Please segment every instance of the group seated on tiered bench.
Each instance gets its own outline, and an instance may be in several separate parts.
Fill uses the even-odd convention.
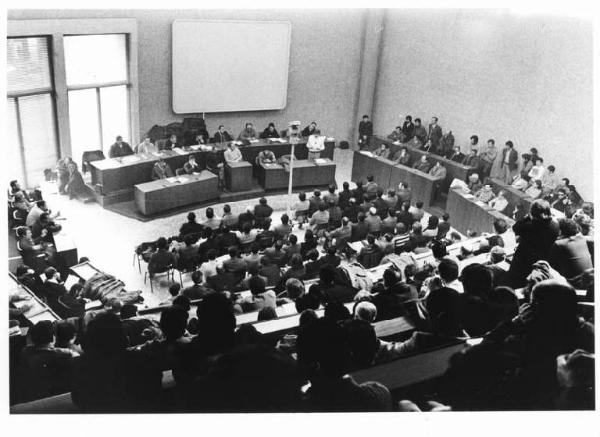
[[[427,215],[419,201],[414,202],[405,186],[385,193],[370,177],[366,184],[357,181],[355,190],[346,182],[340,190],[299,194],[293,219],[284,214],[278,224],[271,221],[273,211],[265,199],[236,217],[225,204],[221,217],[210,207],[200,224],[191,212],[178,235],[140,244],[135,255],[147,262],[151,282],[160,272],[190,274],[193,285],[184,288],[173,280],[170,299],[150,312],[112,298],[101,311],[86,312],[72,321],[40,322],[29,328],[28,343],[11,349],[11,362],[18,371],[14,404],[68,392],[77,412],[373,411],[563,409],[588,409],[594,406],[594,356],[593,313],[588,310],[593,297],[593,263],[587,242],[593,238],[593,208],[574,212],[573,218],[553,219],[548,201],[534,200],[530,212],[508,231],[506,221],[497,219],[493,233],[464,238],[452,229],[450,216]],[[429,375],[400,380],[432,366],[438,366]],[[293,232],[295,224],[306,229],[301,242]],[[27,267],[20,267],[19,281],[28,284]],[[58,275],[46,270],[46,282],[60,282]],[[73,301],[81,298],[78,288],[67,291]],[[29,411],[26,403],[14,411]],[[583,237],[580,223],[589,226]],[[17,314],[18,323],[28,324]]]

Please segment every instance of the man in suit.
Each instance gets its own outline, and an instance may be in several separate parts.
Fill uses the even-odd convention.
[[[438,124],[438,118],[433,116],[430,125],[429,124],[428,139],[431,141],[433,150],[438,150],[442,136],[442,128]]]
[[[507,146],[503,149],[502,154],[501,169],[504,180],[505,183],[509,184],[513,181],[514,176],[518,169],[518,160],[519,156],[518,152],[514,150],[514,146],[512,141],[508,141],[504,144]]]
[[[364,114],[362,120],[359,124],[358,130],[359,134],[359,147],[362,149],[369,146],[373,135],[373,125],[369,118],[369,116]]]
[[[313,121],[307,126],[303,129],[301,134],[303,137],[307,137],[311,135],[320,135],[320,133],[321,133],[319,129],[317,129],[317,123]]]
[[[67,293],[67,291],[63,283],[60,282],[60,275],[54,267],[49,267],[45,269],[44,274],[46,278],[43,286],[43,293],[46,299],[49,306],[55,311],[58,306],[58,302],[59,298]]]
[[[257,135],[256,132],[253,127],[252,123],[246,123],[245,127],[240,133],[238,137],[238,140],[252,140],[256,139]]]
[[[452,152],[446,156],[448,160],[449,159],[454,162],[462,163],[465,158],[465,156],[461,151],[460,146],[455,146]]]
[[[498,152],[494,139],[488,139],[486,147],[482,151],[480,155],[480,172],[483,178],[490,176],[492,165],[497,156]]]
[[[123,141],[122,136],[116,136],[116,142],[110,147],[109,152],[109,158],[117,158],[134,154],[134,153],[129,144]]]
[[[261,138],[265,139],[270,138],[279,138],[280,136],[275,127],[274,123],[270,122],[272,123],[269,123],[267,128],[262,132],[261,137]]]
[[[410,166],[411,157],[406,147],[402,147],[393,155],[391,159],[394,161],[394,164],[400,164],[406,166]]]
[[[401,130],[405,137],[405,141],[409,141],[414,137],[414,133],[415,127],[412,121],[412,116],[408,115],[407,115],[404,122]]]
[[[377,156],[383,158],[388,159],[390,154],[390,150],[388,146],[384,143],[382,143],[379,149],[378,149],[373,153]]]
[[[438,195],[441,189],[441,183],[446,180],[447,171],[445,167],[441,165],[440,161],[436,161],[435,165],[429,170],[429,175],[437,179],[434,185],[434,196]]]
[[[223,125],[219,125],[218,130],[214,135],[214,141],[217,143],[222,143],[231,141],[232,139],[231,135],[225,130]]]
[[[178,140],[177,135],[173,134],[172,134],[166,142],[165,142],[163,150],[171,150],[175,148],[182,147],[182,144],[178,142]]]
[[[196,162],[195,157],[194,155],[190,155],[188,160],[189,161],[184,164],[183,169],[186,174],[200,173],[201,170],[199,166]]]
[[[480,164],[480,162],[478,154],[478,150],[475,148],[473,148],[468,155],[464,158],[463,163],[464,165],[479,168]]]
[[[404,142],[405,138],[405,137],[402,131],[402,127],[400,126],[396,126],[395,130],[389,135],[388,134],[388,139],[389,139],[395,142]]]
[[[153,167],[151,176],[152,180],[156,180],[169,178],[174,176],[172,169],[170,167],[164,160],[161,159],[155,163]]]
[[[259,199],[259,204],[255,205],[253,213],[254,213],[255,223],[256,227],[261,227],[266,220],[269,219],[273,211],[272,207],[268,205],[267,200],[265,197]]]
[[[413,167],[414,168],[424,173],[428,173],[431,168],[431,165],[428,160],[426,155],[421,156],[421,160],[416,162]]]

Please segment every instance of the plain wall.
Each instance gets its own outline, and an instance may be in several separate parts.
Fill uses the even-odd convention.
[[[292,24],[291,49],[288,84],[287,105],[283,110],[216,114],[205,114],[207,127],[211,136],[220,124],[224,124],[230,133],[237,136],[247,121],[253,122],[255,129],[261,132],[272,120],[278,129],[287,128],[287,123],[293,120],[300,120],[304,126],[315,119],[324,134],[343,140],[351,138],[355,129],[353,121],[358,91],[365,10],[339,10],[103,10],[8,10],[8,20],[31,19],[91,18],[136,18],[138,25],[140,135],[144,133],[155,124],[164,125],[174,121],[181,121],[185,115],[174,113],[172,109],[171,86],[171,23],[178,19],[289,20]],[[261,53],[256,53],[256,64],[238,66],[242,69],[261,68]],[[198,59],[198,62],[212,62],[212,59]]]
[[[509,139],[513,141],[517,150],[523,153],[536,146],[547,165],[555,164],[558,174],[569,177],[584,197],[591,200],[593,196],[593,73],[592,24],[585,21],[563,17],[522,16],[494,11],[446,10],[429,11],[409,10],[388,11],[384,24],[383,44],[375,99],[374,126],[375,133],[388,134],[408,114],[422,119],[425,126],[435,114],[444,130],[452,130],[458,144],[466,151],[471,134],[477,134],[482,142],[493,137],[500,148]]]

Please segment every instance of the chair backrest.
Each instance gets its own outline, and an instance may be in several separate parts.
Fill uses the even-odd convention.
[[[178,168],[175,170],[175,174],[178,176],[183,175],[185,174],[185,170],[182,168]]]
[[[93,150],[91,151],[87,151],[83,152],[82,157],[82,163],[81,167],[84,174],[89,170],[89,163],[94,161],[101,160],[105,159],[105,156],[102,150]]]

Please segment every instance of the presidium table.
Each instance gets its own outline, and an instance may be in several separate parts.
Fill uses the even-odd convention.
[[[219,197],[218,182],[218,176],[209,171],[204,170],[198,174],[182,175],[135,185],[135,202],[138,209],[143,215],[150,215],[167,210],[195,203],[214,199]]]
[[[121,158],[106,159],[92,162],[91,167],[92,184],[98,188],[102,196],[109,196],[124,190],[132,190],[135,185],[147,182],[151,179],[151,171],[155,162],[162,158],[172,169],[181,168],[188,159],[190,154],[194,154],[197,162],[201,169],[205,167],[206,158],[209,152],[201,149],[200,146],[192,146],[187,149],[178,149],[148,154],[132,155]],[[271,150],[277,158],[291,153],[291,143],[278,139],[257,140],[257,141],[245,146],[239,146],[244,161],[254,164],[257,156],[262,150]],[[298,160],[305,159],[309,156],[305,138],[295,145],[295,155]],[[335,145],[335,141],[331,140],[324,143],[325,148],[321,153],[321,157],[332,159]],[[214,145],[219,151],[220,157],[223,158],[223,150],[227,148],[227,143],[215,143]]]

